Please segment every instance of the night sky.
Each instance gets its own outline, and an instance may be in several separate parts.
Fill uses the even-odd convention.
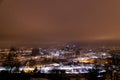
[[[51,44],[58,44],[75,41],[74,42],[78,41],[85,42],[98,41],[115,40],[119,41],[120,39],[120,0],[1,0],[0,3],[0,46],[21,45],[39,45],[44,44],[42,45]]]

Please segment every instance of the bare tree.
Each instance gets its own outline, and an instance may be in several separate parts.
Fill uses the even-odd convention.
[[[20,63],[17,58],[16,49],[15,48],[11,48],[9,52],[6,57],[6,58],[3,63],[2,65],[8,69],[9,69],[10,73],[15,66],[16,70],[18,70],[20,65]]]

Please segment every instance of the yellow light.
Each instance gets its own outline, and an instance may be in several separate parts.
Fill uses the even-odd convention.
[[[43,66],[39,65],[34,65],[38,68],[41,68]]]
[[[28,68],[23,71],[26,73],[30,73],[34,71],[34,68]]]

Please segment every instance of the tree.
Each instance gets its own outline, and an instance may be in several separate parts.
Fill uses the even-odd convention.
[[[6,56],[6,58],[3,63],[2,65],[8,69],[9,69],[9,72],[12,72],[13,67],[15,67],[17,71],[19,69],[20,63],[17,58],[16,49],[15,48],[11,48],[9,52]]]

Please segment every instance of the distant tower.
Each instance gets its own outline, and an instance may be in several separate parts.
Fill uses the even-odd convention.
[[[33,48],[32,53],[31,55],[34,56],[36,56],[40,54],[40,53],[38,48]]]

